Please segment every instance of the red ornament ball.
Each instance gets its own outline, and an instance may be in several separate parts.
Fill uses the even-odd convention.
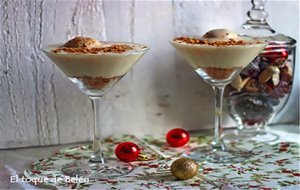
[[[166,139],[169,145],[173,146],[174,147],[179,147],[185,145],[189,140],[189,136],[188,132],[180,128],[176,128],[171,130],[166,134]]]
[[[136,160],[140,152],[140,148],[134,143],[130,142],[123,142],[119,144],[118,144],[116,148],[115,149],[115,155],[122,161],[126,162],[130,162]]]
[[[264,57],[272,64],[276,64],[278,62],[285,62],[288,57],[289,53],[288,52],[285,48],[281,47],[280,48],[276,47],[277,48],[267,47],[265,50]]]

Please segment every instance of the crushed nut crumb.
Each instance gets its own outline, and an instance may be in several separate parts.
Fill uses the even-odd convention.
[[[230,78],[233,73],[234,75],[234,73],[238,68],[232,67],[234,68],[221,68],[211,67],[207,67],[202,69],[207,73],[207,75],[214,79],[219,80],[224,80]]]
[[[123,76],[118,76],[110,78],[97,77],[81,76],[77,76],[79,77],[74,77],[81,81],[87,88],[92,89],[102,90],[103,89],[111,86],[121,79],[122,77]]]
[[[53,49],[52,52],[57,53],[62,52],[73,53],[90,54],[97,54],[101,52],[104,53],[122,53],[131,50],[133,50],[133,47],[130,46],[125,44],[116,44],[106,47],[85,48],[72,48],[64,47]]]
[[[172,40],[180,43],[197,44],[207,45],[216,46],[229,46],[240,45],[244,46],[245,45],[256,44],[261,43],[257,41],[257,42],[254,43],[252,42],[247,42],[243,40],[240,40],[230,39],[226,41],[212,41],[199,39],[195,38],[185,37],[177,37]]]

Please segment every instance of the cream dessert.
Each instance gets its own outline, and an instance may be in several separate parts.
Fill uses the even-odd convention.
[[[239,36],[238,34],[230,30],[224,29],[215,29],[217,30],[212,30],[203,35],[201,38],[185,37],[178,37],[173,39],[172,42],[173,45],[176,49],[190,64],[196,71],[200,68],[200,72],[204,72],[209,77],[215,80],[224,80],[230,78],[236,71],[241,69],[249,64],[259,53],[267,45],[264,43],[256,40],[252,38]]]
[[[68,77],[76,86],[90,98],[93,107],[94,119],[94,139],[92,145],[92,153],[89,159],[86,158],[75,162],[64,164],[60,169],[64,174],[71,177],[82,176],[88,179],[94,180],[103,179],[108,179],[123,176],[131,172],[134,168],[131,164],[124,162],[120,162],[115,159],[105,159],[102,146],[103,143],[101,129],[100,125],[102,124],[100,116],[102,98],[113,85],[117,83],[144,54],[148,49],[146,46],[133,43],[109,42],[101,42],[95,39],[86,37],[77,37],[63,44],[51,45],[43,49],[43,51]]]
[[[122,76],[126,74],[131,67],[139,60],[148,48],[143,45],[131,43],[100,42],[96,39],[85,37],[76,37],[63,44],[52,45],[43,49],[45,53],[74,83],[78,84],[81,90],[86,91],[86,89],[91,90],[104,90],[109,88],[119,80]]]
[[[185,37],[179,37],[172,40],[172,44],[175,48],[187,61],[195,70],[199,76],[213,88],[215,99],[215,109],[214,116],[215,120],[214,129],[214,137],[209,147],[197,147],[189,150],[183,153],[183,156],[200,161],[206,161],[214,163],[238,163],[248,158],[253,153],[237,149],[232,149],[225,144],[222,138],[223,125],[222,122],[223,111],[222,109],[224,89],[226,85],[230,83],[238,74],[241,69],[246,66],[263,50],[266,45],[265,43],[257,41],[252,38],[241,37],[235,32],[225,29],[216,29],[208,32],[199,38]]]

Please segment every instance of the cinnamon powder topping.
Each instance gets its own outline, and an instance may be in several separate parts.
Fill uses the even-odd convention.
[[[195,38],[185,37],[177,37],[172,40],[180,43],[197,44],[207,45],[214,46],[226,46],[243,45],[241,46],[247,45],[254,44],[254,43],[243,41],[245,40],[240,40],[230,39],[226,41],[212,41],[199,39]],[[261,42],[255,42],[257,44]]]
[[[83,48],[74,48],[64,47],[53,49],[52,52],[57,53],[61,52],[72,53],[90,54],[107,53],[122,53],[131,50],[133,50],[133,47],[130,46],[125,44],[113,44],[113,45],[106,47],[101,47],[87,48],[81,47]]]

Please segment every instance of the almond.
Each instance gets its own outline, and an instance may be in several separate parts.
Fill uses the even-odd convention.
[[[272,70],[268,69],[268,67],[262,71],[259,76],[259,81],[261,84],[265,83],[269,80],[271,79],[273,73]]]
[[[268,81],[272,78],[273,74],[279,73],[277,74],[281,73],[280,72],[279,68],[275,66],[269,66],[266,68],[260,73],[259,78],[259,82],[262,84],[266,83]]]
[[[243,80],[239,74],[237,77],[233,79],[233,80],[230,84],[233,88],[239,92],[240,91],[242,90],[245,85],[245,84],[252,78],[248,77],[244,79]]]
[[[280,73],[279,72],[275,72],[274,74],[273,72],[272,79],[273,85],[276,86],[279,84],[280,80]]]

